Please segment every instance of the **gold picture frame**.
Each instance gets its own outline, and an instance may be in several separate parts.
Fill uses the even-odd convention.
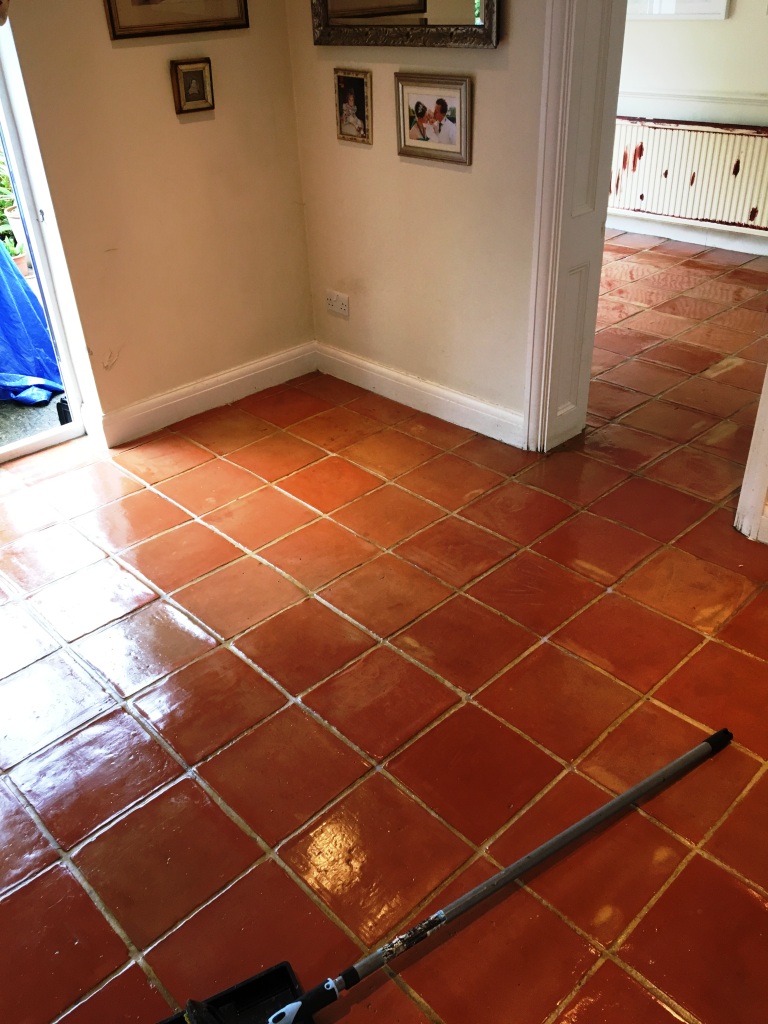
[[[170,61],[170,70],[176,113],[183,114],[214,109],[214,102],[211,61],[209,57]]]
[[[334,68],[334,77],[336,100],[336,114],[337,136],[339,140],[372,145],[372,113],[371,106],[372,84],[372,73],[367,71]]]
[[[244,28],[249,27],[249,20],[247,0],[104,0],[110,35],[113,40],[160,35]]]

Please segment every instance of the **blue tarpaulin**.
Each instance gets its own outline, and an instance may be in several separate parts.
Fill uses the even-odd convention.
[[[53,395],[64,391],[51,337],[42,307],[39,300],[15,265],[4,245],[0,244],[0,400],[13,400],[26,405],[47,403]]]

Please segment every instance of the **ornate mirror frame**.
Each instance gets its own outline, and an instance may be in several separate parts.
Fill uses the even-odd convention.
[[[436,25],[432,26],[412,25],[371,26],[359,25],[349,26],[330,23],[327,0],[311,0],[314,44],[320,45],[456,47],[469,48],[495,48],[498,43],[498,0],[483,0],[484,25]]]

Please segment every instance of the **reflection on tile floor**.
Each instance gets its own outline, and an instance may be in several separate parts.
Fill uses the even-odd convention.
[[[768,1000],[768,547],[748,542],[732,525],[768,353],[768,259],[614,232],[606,243],[587,430],[548,456],[522,452],[332,378],[312,374],[104,453],[83,439],[0,467],[0,1004],[13,1024],[155,1024],[190,997],[202,998],[285,959],[310,986],[516,858],[723,725],[735,731],[732,747],[494,904],[362,987],[316,1020],[462,1024],[734,1023],[762,1019]]]

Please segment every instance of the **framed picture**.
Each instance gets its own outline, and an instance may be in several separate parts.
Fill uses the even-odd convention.
[[[386,16],[396,14],[426,13],[427,5],[426,0],[388,0],[382,3],[377,3],[373,0],[328,0],[328,14],[330,18],[345,17],[349,18]]]
[[[398,154],[465,164],[470,164],[470,100],[471,80],[465,76],[451,76],[395,73],[398,144]]]
[[[214,105],[211,64],[209,57],[184,60],[171,60],[170,67],[172,84],[176,113],[180,114],[213,109]]]
[[[627,13],[627,17],[632,20],[652,19],[656,20],[675,19],[702,20],[723,20],[727,18],[729,13],[729,0],[629,0]]]
[[[372,144],[371,85],[371,73],[367,71],[360,71],[345,69],[334,69],[334,75],[336,98],[337,139],[361,143]]]
[[[104,0],[111,38],[115,40],[135,37],[241,28],[247,28],[249,24],[247,0]]]

